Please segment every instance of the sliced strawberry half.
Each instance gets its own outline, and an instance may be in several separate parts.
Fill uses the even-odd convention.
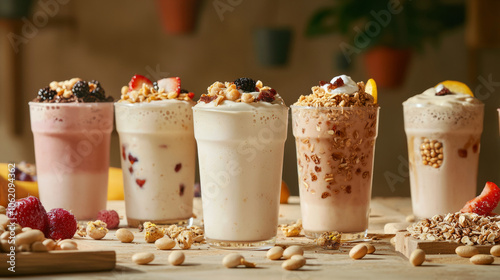
[[[479,215],[489,215],[497,206],[500,201],[500,188],[495,184],[491,182],[487,182],[483,190],[480,195],[473,199],[467,202],[460,212],[467,213],[475,213]]]
[[[181,91],[181,79],[178,77],[169,77],[171,78],[166,78],[162,79],[157,82],[159,90],[160,89],[162,88],[166,91],[164,92],[175,92],[179,94]]]
[[[129,89],[130,91],[135,90],[139,90],[143,85],[144,84],[148,85],[149,87],[153,87],[153,83],[147,78],[145,76],[139,75],[134,75],[130,81],[129,84]]]

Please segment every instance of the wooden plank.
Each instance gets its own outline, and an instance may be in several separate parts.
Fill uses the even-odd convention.
[[[16,253],[15,258],[15,272],[8,271],[9,265],[9,256],[4,253],[0,255],[0,276],[35,275],[44,274],[67,273],[86,272],[107,271],[114,270],[116,263],[116,255],[115,251],[86,251],[73,250],[69,251],[52,251],[44,253],[32,253],[26,252],[20,253]]]
[[[406,231],[401,231],[396,233],[395,242],[395,250],[401,253],[409,259],[410,254],[417,249],[421,249],[427,254],[455,254],[455,249],[459,246],[464,245],[458,243],[443,241],[427,241],[419,240],[413,237]],[[485,254],[489,254],[492,245],[473,245],[478,249],[480,253]]]

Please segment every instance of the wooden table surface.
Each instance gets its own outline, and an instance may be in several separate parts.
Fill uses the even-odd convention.
[[[125,244],[117,241],[114,229],[102,240],[94,240],[86,238],[77,239],[80,250],[116,250],[117,264],[115,271],[96,273],[65,274],[36,276],[37,279],[86,279],[90,277],[102,279],[255,279],[263,280],[268,279],[341,279],[345,278],[358,279],[436,279],[500,279],[500,258],[496,258],[493,265],[485,266],[473,265],[466,259],[453,255],[428,255],[425,264],[420,267],[413,267],[405,257],[395,251],[389,240],[392,236],[384,235],[384,224],[392,222],[404,222],[407,215],[411,213],[410,198],[374,198],[372,201],[369,230],[369,235],[375,237],[373,243],[377,249],[375,253],[360,260],[353,260],[348,257],[348,251],[354,244],[345,244],[338,250],[326,250],[319,247],[311,240],[304,237],[285,238],[279,230],[277,245],[289,245],[298,244],[304,246],[307,265],[296,271],[286,271],[281,268],[282,261],[272,261],[265,258],[266,251],[238,251],[249,261],[257,263],[257,268],[243,268],[228,269],[222,266],[221,261],[224,256],[233,251],[212,249],[205,245],[194,246],[188,250],[184,250],[186,261],[181,267],[168,264],[167,258],[171,251],[157,251],[155,246],[144,241],[143,234],[136,229],[132,229],[136,237],[133,244]],[[300,216],[300,208],[297,197],[290,197],[290,203],[280,205],[280,223],[295,222]],[[137,265],[131,261],[131,257],[135,252],[154,252],[155,259],[150,265]],[[109,201],[108,208],[117,210],[122,218],[125,214],[123,201]],[[194,210],[198,221],[202,216],[200,199],[195,199]],[[123,218],[120,225],[125,227],[126,223]]]

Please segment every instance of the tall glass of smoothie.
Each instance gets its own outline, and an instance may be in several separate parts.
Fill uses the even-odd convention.
[[[265,249],[274,245],[277,233],[284,147],[287,133],[287,121],[288,109],[276,90],[248,78],[241,78],[231,82],[216,82],[209,87],[207,94],[202,95],[197,105],[193,107],[195,136],[198,146],[198,154],[200,169],[202,199],[206,241],[210,246],[218,248],[235,249]]]
[[[109,155],[110,137],[113,126],[113,98],[105,96],[105,92],[98,81],[85,81],[75,78],[67,81],[57,82],[51,82],[49,86],[39,90],[38,97],[29,103],[30,111],[31,127],[34,137],[36,165],[40,199],[46,209],[63,208],[72,212],[78,220],[88,220],[95,219],[100,210],[106,209],[109,165]]]
[[[475,196],[476,192],[480,139],[483,127],[484,104],[474,97],[469,88],[460,82],[452,81],[445,81],[409,99],[403,103],[405,128],[408,146],[410,175],[411,196],[414,215],[420,218],[429,218],[437,214],[453,213],[459,211],[465,203]]]
[[[300,199],[303,224],[305,235],[310,238],[316,238],[324,232],[340,232],[343,240],[363,239],[367,231],[371,197],[375,141],[377,136],[379,107],[371,94],[367,93],[363,82],[356,83],[348,76],[342,75],[333,78],[329,83],[321,81],[319,86],[312,87],[312,95],[302,96],[292,107],[292,126],[296,142]],[[370,83],[373,89],[374,83],[372,79]]]
[[[135,75],[131,80],[128,86],[123,86],[121,99],[115,103],[116,124],[120,139],[121,163],[123,174],[126,214],[129,227],[135,227],[147,221],[159,224],[169,224],[181,222],[191,222],[194,189],[196,148],[193,129],[192,110],[194,94],[180,89],[181,80],[177,77],[166,78],[153,83],[145,77],[140,75]]]

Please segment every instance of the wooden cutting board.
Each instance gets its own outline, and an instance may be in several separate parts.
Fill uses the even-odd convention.
[[[396,233],[395,240],[395,250],[401,253],[408,258],[414,250],[418,249],[422,249],[426,254],[455,254],[455,249],[464,244],[458,244],[453,242],[441,241],[425,241],[417,239],[413,237],[406,231],[401,231]],[[480,254],[489,254],[492,245],[473,245],[478,249]]]
[[[15,254],[15,272],[12,272],[7,269],[11,266],[8,262],[10,257],[3,253],[0,256],[0,276],[35,275],[44,274],[65,273],[86,272],[105,271],[114,270],[116,263],[116,255],[115,251],[92,251],[68,250],[66,251],[52,251],[44,253],[40,253],[20,252]]]

